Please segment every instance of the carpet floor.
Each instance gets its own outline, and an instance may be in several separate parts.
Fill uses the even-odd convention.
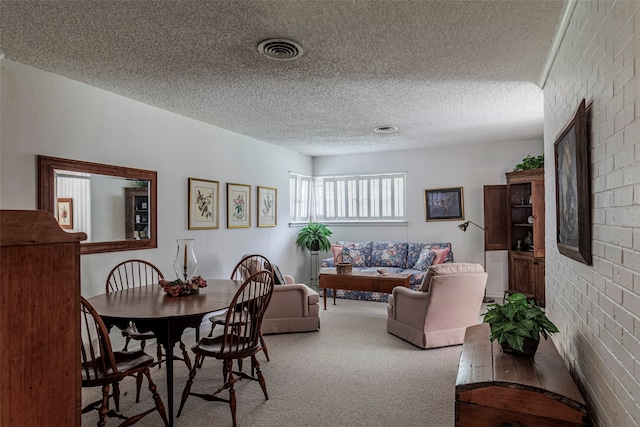
[[[321,330],[317,332],[266,336],[271,361],[267,362],[262,352],[258,354],[270,399],[265,400],[258,382],[243,380],[236,384],[238,426],[288,427],[323,426],[365,426],[369,427],[450,426],[454,424],[454,391],[461,346],[422,350],[386,332],[387,304],[339,299],[336,305],[328,305],[327,311],[321,310]],[[210,402],[191,396],[187,401],[181,417],[175,419],[175,426],[232,426],[228,403]],[[209,357],[198,371],[191,392],[209,393],[222,385],[222,363]],[[129,377],[121,385],[121,413],[134,414],[154,406],[145,380],[139,404],[135,402],[135,380]],[[175,361],[174,402],[177,410],[188,373],[183,362]],[[151,374],[165,405],[167,405],[164,369],[153,368]],[[163,426],[160,416],[155,411],[139,422],[138,426]],[[83,405],[100,397],[100,387],[83,390]],[[83,415],[82,426],[97,425],[97,411]],[[188,346],[194,345],[195,339],[193,331],[182,337]],[[155,343],[149,343],[146,351],[155,354]],[[118,425],[117,419],[108,419],[107,426]],[[208,325],[203,325],[202,334],[209,333]],[[221,396],[228,397],[228,391],[222,391]],[[251,369],[247,360],[245,369]]]

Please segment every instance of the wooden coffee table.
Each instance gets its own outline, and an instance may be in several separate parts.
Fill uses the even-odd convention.
[[[324,271],[319,274],[319,288],[325,289],[333,289],[334,306],[336,303],[336,291],[339,289],[346,290],[391,293],[394,287],[401,286],[408,288],[410,287],[410,278],[411,274],[405,273],[391,273],[383,275],[372,272],[353,272],[350,274],[338,274],[334,268],[330,270]],[[326,311],[326,292],[323,292],[324,308]]]

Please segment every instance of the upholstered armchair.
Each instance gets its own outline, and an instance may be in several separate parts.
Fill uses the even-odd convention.
[[[487,274],[480,264],[456,263],[445,263],[431,266],[424,278],[421,289],[417,291],[401,287],[395,287],[389,300],[387,326],[387,331],[423,349],[462,344],[466,328],[478,323],[487,280]]]
[[[262,325],[262,334],[268,334],[299,332],[316,331],[320,329],[319,308],[319,294],[305,284],[296,284],[292,276],[284,275],[285,283],[287,284],[274,286],[273,294],[268,307],[265,313]]]

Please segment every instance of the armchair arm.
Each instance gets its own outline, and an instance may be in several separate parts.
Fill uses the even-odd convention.
[[[309,313],[309,304],[317,303],[319,299],[318,295],[314,290],[303,284],[287,284],[274,286],[271,300],[265,314],[265,318],[304,317],[308,317]]]
[[[428,292],[415,291],[404,287],[395,287],[392,292],[393,297],[392,302],[393,305],[391,315],[393,319],[418,329],[423,329],[430,295]]]
[[[283,276],[286,284],[295,284],[295,279],[290,275],[285,275]]]

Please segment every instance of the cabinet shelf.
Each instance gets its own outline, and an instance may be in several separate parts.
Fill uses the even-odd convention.
[[[149,206],[148,189],[127,188],[125,189],[126,197],[126,206],[125,219],[126,226],[125,235],[126,239],[149,239],[148,232],[144,231],[150,228],[149,220],[150,216],[150,212],[148,208],[141,208],[144,206]],[[140,217],[138,221],[136,221],[136,217]]]

